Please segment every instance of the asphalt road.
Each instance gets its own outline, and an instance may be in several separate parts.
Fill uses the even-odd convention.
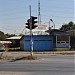
[[[13,72],[13,75],[75,75],[74,72],[75,71],[74,68],[74,56],[57,56],[43,55],[37,55],[38,58],[39,56],[39,60],[22,60],[13,62],[5,61],[0,61],[0,75],[11,75]]]

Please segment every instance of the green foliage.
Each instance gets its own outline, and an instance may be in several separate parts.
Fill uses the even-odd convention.
[[[59,29],[62,30],[66,31],[70,30],[75,29],[75,25],[72,21],[67,24],[61,25],[63,26]]]
[[[74,32],[75,28],[75,25],[72,21],[67,24],[61,25],[63,26],[59,29],[61,30],[68,31],[69,30],[73,30],[71,31],[70,31],[71,41],[70,39],[71,43],[71,48],[75,48],[75,30]]]
[[[4,32],[0,31],[0,40],[3,40],[4,38]]]
[[[9,35],[11,34],[4,34],[4,32],[0,31],[0,41],[2,41],[6,40],[6,38],[14,36],[13,34]]]

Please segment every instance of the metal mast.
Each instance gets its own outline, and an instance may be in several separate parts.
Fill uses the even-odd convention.
[[[41,19],[40,8],[40,0],[38,2],[38,24],[41,24]]]

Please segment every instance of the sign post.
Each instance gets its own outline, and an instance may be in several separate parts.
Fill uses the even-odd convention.
[[[31,5],[29,6],[30,12],[30,22],[29,20],[30,28],[30,44],[31,42],[30,47],[30,55],[32,59],[33,54],[33,50],[32,39],[32,23],[31,12]]]

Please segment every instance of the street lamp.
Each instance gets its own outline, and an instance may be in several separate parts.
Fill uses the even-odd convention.
[[[49,31],[51,29],[50,24],[50,19],[49,22]]]
[[[53,24],[54,26],[54,30],[55,28],[55,24],[51,18],[50,20]],[[50,27],[50,23],[49,21],[49,25]]]

